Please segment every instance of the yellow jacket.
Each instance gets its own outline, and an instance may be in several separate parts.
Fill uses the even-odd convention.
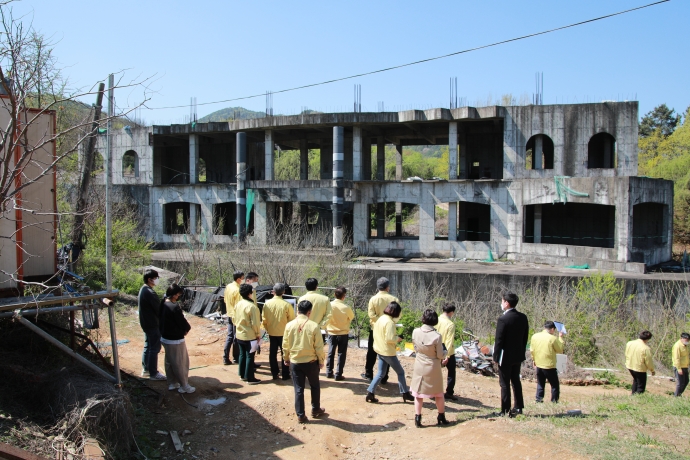
[[[399,303],[398,299],[385,291],[379,291],[376,295],[372,296],[368,304],[368,314],[372,328],[380,317],[384,314],[384,311],[388,304],[394,301]]]
[[[373,348],[376,353],[383,356],[396,356],[396,346],[398,339],[395,322],[391,316],[384,314],[376,322],[373,329],[374,339],[374,343]]]
[[[250,341],[259,338],[261,321],[259,308],[252,302],[242,299],[237,304],[235,307],[235,316],[236,336],[238,340]]]
[[[262,323],[264,328],[270,336],[283,336],[286,324],[295,318],[294,310],[292,305],[284,300],[283,300],[282,296],[274,296],[273,298],[265,302],[262,313],[263,318]]]
[[[239,283],[233,281],[227,285],[224,294],[224,300],[228,317],[234,320],[235,306],[241,299],[239,292]]]
[[[439,321],[435,328],[442,338],[442,342],[445,346],[449,356],[455,354],[454,347],[455,327],[455,323],[449,318],[444,314],[439,315]]]
[[[354,317],[354,313],[351,307],[340,300],[336,299],[331,302],[332,315],[330,321],[328,322],[326,330],[331,335],[345,335],[349,334],[350,324]]]
[[[312,304],[312,311],[310,316],[310,320],[318,324],[321,329],[324,329],[331,316],[331,305],[329,299],[324,295],[319,294],[314,291],[309,291],[299,299],[298,303],[304,300],[309,300]]]
[[[531,356],[537,368],[544,369],[555,369],[557,362],[556,355],[564,352],[564,342],[561,337],[557,337],[542,329],[542,331],[534,334],[531,339],[530,346]]]
[[[654,366],[652,360],[651,348],[641,339],[636,340],[630,341],[626,344],[625,356],[626,358],[626,368],[638,372],[648,372],[646,371],[654,372]]]
[[[319,364],[323,364],[325,357],[323,339],[318,325],[309,319],[306,315],[298,314],[296,318],[288,323],[284,332],[282,345],[284,356],[292,363],[307,363],[318,360]]]
[[[677,369],[684,369],[689,367],[690,363],[690,358],[688,348],[688,346],[683,344],[681,340],[679,340],[673,345],[672,352],[672,360],[673,366]]]

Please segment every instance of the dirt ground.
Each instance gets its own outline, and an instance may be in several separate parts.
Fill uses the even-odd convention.
[[[151,457],[168,458],[273,458],[290,459],[319,458],[434,459],[456,456],[482,458],[529,459],[553,457],[568,458],[585,458],[572,451],[566,439],[551,439],[547,442],[539,436],[517,433],[515,427],[519,420],[491,417],[490,412],[500,406],[498,379],[479,376],[459,369],[456,390],[459,402],[447,401],[446,416],[453,423],[447,427],[436,427],[436,406],[430,401],[424,404],[423,429],[414,428],[414,404],[402,402],[392,372],[391,381],[377,391],[380,404],[365,404],[367,384],[361,377],[366,349],[349,348],[344,381],[338,382],[325,378],[325,370],[321,373],[322,404],[327,414],[304,425],[298,425],[294,411],[294,395],[291,381],[271,380],[266,343],[257,359],[262,366],[256,371],[261,384],[250,387],[239,379],[237,365],[223,366],[221,357],[225,334],[224,328],[205,319],[190,316],[191,331],[186,341],[190,356],[190,383],[198,389],[194,394],[182,396],[177,391],[168,391],[166,382],[139,381],[160,394],[147,390],[151,397],[135,403],[138,417],[139,434],[150,440],[148,448],[157,450]],[[131,312],[118,320],[118,339],[129,339],[129,343],[119,347],[122,370],[135,376],[140,374],[143,336],[135,312]],[[584,399],[603,394],[624,395],[626,390],[615,388],[562,386],[558,417],[570,409],[579,409]],[[191,431],[183,437],[185,453],[176,454],[169,436],[156,434],[157,430]],[[534,406],[535,383],[523,382],[527,415]],[[671,383],[656,380],[647,385],[651,392],[664,393],[671,389]],[[409,384],[414,358],[401,358]],[[215,406],[203,402],[226,397],[225,403]],[[164,352],[159,357],[159,367],[163,371]],[[311,397],[307,391],[305,399],[308,412]],[[458,420],[472,419],[459,424]],[[479,414],[474,419],[468,414]]]

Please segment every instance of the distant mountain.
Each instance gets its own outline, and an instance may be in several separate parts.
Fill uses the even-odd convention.
[[[203,117],[198,120],[199,123],[216,122],[220,122],[235,119],[246,119],[265,118],[265,112],[254,111],[246,109],[242,107],[230,107],[228,108],[221,109]],[[317,111],[306,109],[301,113],[306,114],[322,113]],[[273,116],[283,116],[280,114],[276,114]]]

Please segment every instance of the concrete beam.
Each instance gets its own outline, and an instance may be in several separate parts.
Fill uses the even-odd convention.
[[[362,180],[362,176],[363,166],[362,162],[363,158],[362,153],[362,144],[361,127],[355,126],[353,129],[353,148],[352,146],[353,154],[353,175],[352,180],[357,181]]]
[[[189,184],[198,184],[198,173],[199,151],[199,136],[196,134],[191,134],[189,137]]]
[[[458,126],[457,122],[450,122],[449,127],[449,179],[453,180],[457,179],[458,165],[457,166],[458,156]]]
[[[237,225],[236,229],[238,238],[241,242],[246,238],[246,227],[245,223],[246,215],[246,193],[245,189],[246,171],[246,134],[239,131],[236,135],[236,185],[237,189],[236,196],[236,219]]]
[[[458,210],[457,202],[448,202],[448,241],[457,241],[457,208]]]

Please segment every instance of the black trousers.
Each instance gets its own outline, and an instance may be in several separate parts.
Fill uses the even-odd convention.
[[[312,410],[320,409],[320,398],[319,365],[318,360],[308,363],[291,363],[290,365],[295,395],[295,410],[297,415],[301,416],[305,415],[304,393],[307,379],[311,390],[311,400]]]
[[[229,359],[229,355],[231,347],[233,352],[233,361],[238,362],[239,360],[239,347],[235,339],[236,335],[236,326],[234,326],[232,319],[228,317],[228,327],[226,339],[224,346],[224,352],[223,356],[225,360]]]
[[[551,387],[551,402],[558,402],[560,394],[559,382],[557,369],[544,369],[537,367],[536,370],[537,385],[536,396],[536,401],[540,402],[544,399],[546,381],[548,381]]]
[[[445,394],[450,395],[454,395],[454,389],[456,381],[456,358],[454,354],[451,354],[448,359],[446,366],[447,370],[447,384]]]
[[[628,369],[633,378],[632,389],[632,394],[640,394],[644,393],[646,388],[647,376],[646,372],[639,372]]]
[[[274,378],[278,378],[282,371],[282,377],[285,379],[289,378],[290,374],[289,367],[284,364],[284,359],[282,346],[283,336],[269,336],[269,361],[272,375]],[[280,363],[278,363],[278,350],[280,353]]]
[[[365,365],[365,375],[369,378],[373,379],[374,375],[374,366],[377,362],[378,354],[375,352],[373,346],[374,344],[373,329],[370,333],[368,341],[368,346]],[[388,380],[388,376],[389,368],[387,368],[386,373],[383,377],[383,379]]]
[[[689,380],[688,372],[688,368],[682,368],[683,375],[678,375],[678,369],[674,368],[674,371],[676,383],[676,389],[674,395],[677,396],[681,396],[686,388],[688,384]]]
[[[251,352],[251,341],[240,340],[238,338],[236,341],[239,346],[239,374],[241,378],[250,381],[255,380],[255,368],[254,361],[256,352]]]
[[[334,373],[334,364],[336,352],[338,356],[337,365],[337,369],[335,369],[335,376],[342,376],[347,355],[348,341],[348,334],[342,335],[328,335],[329,345],[329,349],[326,362],[326,367],[327,375],[330,375]]]
[[[513,407],[516,409],[523,409],[524,405],[520,375],[521,362],[511,365],[507,364],[503,366],[499,366],[499,382],[501,389],[501,412],[509,412],[511,408],[511,400],[510,387],[512,383],[513,394],[515,402]]]

